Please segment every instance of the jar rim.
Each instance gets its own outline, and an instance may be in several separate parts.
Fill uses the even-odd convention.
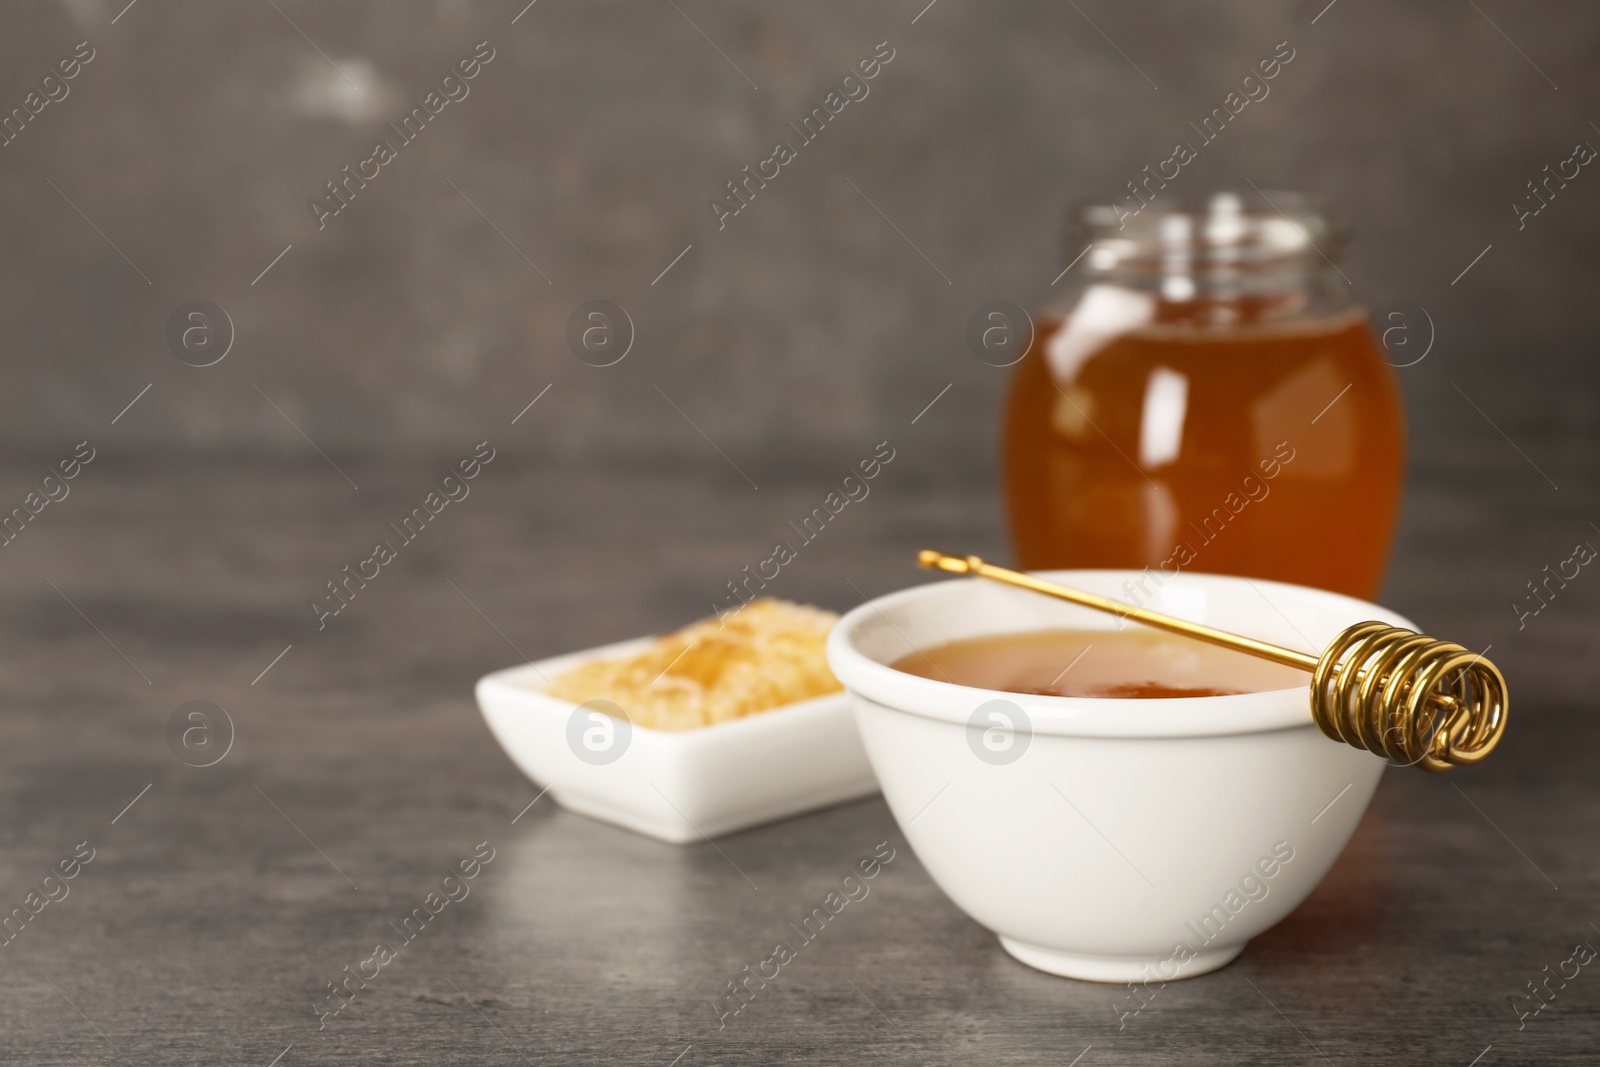
[[[1088,265],[1095,273],[1142,267],[1165,273],[1236,267],[1290,266],[1307,260],[1333,262],[1341,253],[1348,233],[1319,197],[1297,192],[1261,193],[1259,209],[1246,210],[1244,197],[1226,190],[1212,195],[1202,210],[1179,206],[1160,208],[1149,202],[1132,211],[1119,204],[1083,203],[1072,215],[1067,232],[1068,258],[1088,250]]]

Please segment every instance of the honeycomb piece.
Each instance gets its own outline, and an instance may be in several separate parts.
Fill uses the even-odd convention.
[[[762,597],[727,615],[706,619],[655,640],[648,648],[628,658],[584,662],[557,676],[548,687],[549,696],[580,703],[603,698],[620,706],[634,725],[659,730],[685,730],[740,718],[842,690],[827,665],[824,645],[837,616],[829,611]]]

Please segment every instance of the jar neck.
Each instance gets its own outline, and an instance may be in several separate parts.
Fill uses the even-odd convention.
[[[1144,210],[1134,217],[1112,208],[1090,207],[1069,239],[1079,250],[1088,241],[1078,285],[1107,286],[1148,294],[1156,308],[1155,320],[1216,327],[1337,315],[1353,308],[1347,284],[1335,265],[1343,244],[1343,234],[1327,222],[1325,215],[1294,194],[1274,194],[1272,207],[1257,213],[1245,212],[1238,196],[1225,193],[1214,196],[1205,212]]]

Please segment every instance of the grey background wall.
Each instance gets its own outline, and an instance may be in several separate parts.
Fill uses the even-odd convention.
[[[458,451],[552,386],[507,447],[549,461],[650,455],[716,459],[695,426],[740,464],[769,470],[891,436],[946,386],[953,388],[917,427],[920,461],[981,475],[992,465],[995,417],[1006,373],[978,363],[961,341],[971,308],[994,296],[1037,307],[1061,267],[1059,227],[1069,200],[1114,197],[1285,40],[1296,59],[1173,186],[1173,198],[1223,187],[1306,188],[1332,196],[1357,233],[1346,271],[1362,301],[1410,298],[1427,308],[1439,332],[1434,352],[1402,375],[1421,453],[1505,446],[1454,384],[1522,444],[1557,465],[1597,429],[1594,323],[1600,178],[1586,170],[1521,231],[1510,204],[1581,139],[1600,144],[1595,99],[1600,12],[1593,4],[1480,2],[1062,3],[1041,0],[752,3],[713,0],[343,3],[29,0],[0,7],[0,104],[9,112],[82,39],[96,56],[0,155],[1,437],[16,451],[49,454],[107,424],[148,383],[153,387],[114,431],[127,449],[306,452],[295,426],[333,455]],[[885,40],[895,56],[857,101],[721,231],[707,203]],[[321,230],[307,202],[352,165],[482,40],[495,57],[418,137]],[[594,297],[624,305],[638,329],[629,358],[605,370],[580,363],[564,341],[572,310]],[[238,333],[227,359],[207,369],[183,365],[163,333],[175,306],[197,296],[225,306]]]

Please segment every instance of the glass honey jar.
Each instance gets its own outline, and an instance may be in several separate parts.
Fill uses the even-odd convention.
[[[1343,237],[1306,198],[1276,193],[1259,214],[1245,211],[1239,196],[1222,192],[1201,212],[1143,210],[1135,217],[1108,207],[1085,210],[1068,250],[1084,249],[1062,306],[1038,318],[1030,345],[1013,372],[1002,430],[1002,460],[1008,520],[1018,562],[1023,568],[1148,568],[1155,582],[1182,571],[1216,572],[1287,581],[1371,599],[1378,593],[1396,521],[1404,469],[1404,418],[1394,376],[1336,264]]]

